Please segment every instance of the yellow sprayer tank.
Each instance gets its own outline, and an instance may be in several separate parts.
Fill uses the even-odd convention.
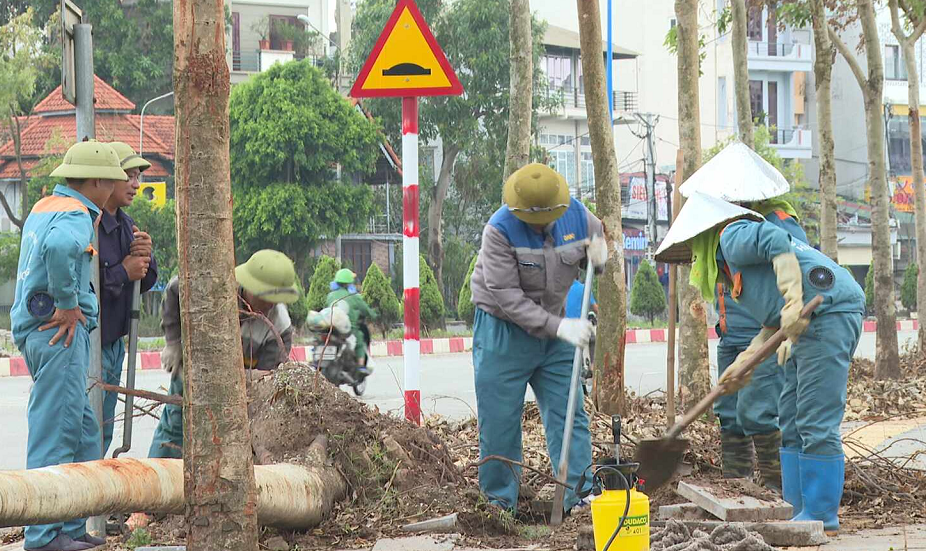
[[[612,543],[608,551],[650,551],[650,506],[649,497],[633,488],[630,492],[630,507],[623,527],[618,535]],[[618,490],[606,490],[599,496],[591,501],[591,509],[596,551],[604,551],[605,547],[618,525],[626,507],[627,493],[625,489]]]

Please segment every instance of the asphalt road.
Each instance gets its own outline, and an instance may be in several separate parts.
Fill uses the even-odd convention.
[[[421,386],[423,411],[426,415],[437,414],[454,418],[465,418],[475,414],[475,396],[471,355],[467,354],[422,356]],[[0,470],[21,469],[25,467],[25,454],[27,437],[26,410],[31,382],[28,377],[0,377],[0,416],[3,420],[1,434],[6,443],[0,450]],[[629,389],[640,394],[664,388],[665,381],[666,347],[664,343],[629,345],[626,358],[626,381]],[[381,411],[401,415],[403,406],[402,394],[403,364],[402,358],[381,358],[376,361],[363,401],[378,407]],[[133,446],[127,457],[145,457],[157,422],[153,417],[135,418]],[[159,370],[138,372],[137,388],[165,392],[169,382],[169,375]],[[873,332],[863,335],[856,355],[873,359],[875,350]],[[121,420],[117,422],[113,448],[121,444],[122,426]],[[916,336],[914,332],[900,334],[901,347]],[[716,341],[711,341],[711,360],[715,361]]]

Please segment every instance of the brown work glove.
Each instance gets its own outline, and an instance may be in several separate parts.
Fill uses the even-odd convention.
[[[731,394],[748,385],[755,367],[744,370],[745,365],[755,354],[776,332],[773,328],[764,328],[755,336],[748,347],[743,352],[738,355],[734,361],[724,372],[718,381],[718,385],[724,387],[724,394]]]

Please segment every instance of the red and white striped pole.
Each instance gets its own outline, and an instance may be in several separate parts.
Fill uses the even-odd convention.
[[[419,264],[419,197],[418,174],[418,97],[402,97],[402,136],[403,218],[403,270],[404,292],[404,385],[405,415],[406,419],[420,425],[420,367]]]

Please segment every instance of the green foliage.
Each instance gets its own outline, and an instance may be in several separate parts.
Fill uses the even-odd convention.
[[[722,11],[716,14],[717,19],[716,24],[719,35],[725,35],[730,29],[732,25],[732,10],[730,6],[725,6]]]
[[[150,546],[153,541],[149,532],[144,528],[137,528],[132,533],[126,542],[126,547],[131,550],[141,547]]]
[[[470,280],[478,259],[478,255],[474,255],[471,262],[459,292],[457,306],[458,316],[460,320],[465,321],[468,327],[472,327],[474,320],[475,308],[472,302],[472,298]]]
[[[322,73],[307,60],[274,66],[232,89],[229,103],[231,168],[234,183],[237,187],[264,186],[274,182],[297,183],[308,186],[323,186],[334,178],[333,167],[338,166],[347,174],[368,174],[373,171],[379,150],[376,127],[333,89]]]
[[[633,315],[646,316],[652,322],[656,315],[663,313],[666,308],[666,300],[663,288],[653,267],[648,261],[644,260],[641,264],[632,284],[630,300],[630,308]]]
[[[390,280],[382,271],[377,264],[372,263],[367,271],[362,284],[362,295],[367,304],[379,314],[376,323],[383,332],[399,319],[399,301],[391,286]]]
[[[677,55],[678,47],[678,27],[674,25],[666,34],[663,45],[672,55]],[[703,34],[699,34],[699,75],[703,76],[703,63],[707,56],[706,47],[706,36]]]
[[[917,305],[917,289],[918,267],[917,262],[911,261],[906,268],[901,288],[901,303],[908,311],[912,311],[916,309]]]
[[[336,259],[328,256],[321,256],[316,265],[315,270],[310,281],[308,293],[306,297],[307,306],[310,310],[319,311],[325,307],[326,297],[330,290],[330,284],[333,280],[336,272],[341,267]]]
[[[11,116],[20,115],[27,110],[22,108],[34,95],[37,81],[43,69],[53,68],[57,57],[44,47],[44,30],[34,22],[39,18],[33,8],[29,7],[22,13],[12,18],[0,28],[0,120],[6,126]]]
[[[17,232],[2,232],[0,235],[0,282],[5,282],[15,280],[17,274],[20,248],[20,234]]]
[[[872,262],[870,266],[865,278],[864,292],[865,296],[866,308],[869,312],[873,310],[874,294],[874,266]]]
[[[424,329],[441,328],[444,322],[444,302],[438,284],[432,271],[425,260],[424,256],[419,256],[419,263],[420,295],[420,319]]]
[[[302,327],[307,317],[309,310],[307,297],[303,288],[297,277],[297,285],[299,292],[299,297],[297,301],[287,305],[288,312],[293,325],[298,328]]]
[[[239,257],[244,258],[263,248],[271,248],[283,252],[293,259],[302,278],[310,249],[322,235],[334,236],[363,228],[372,207],[372,192],[368,186],[336,182],[330,182],[324,186],[306,186],[293,183],[274,183],[264,186],[234,187],[233,223]]]
[[[475,248],[472,243],[457,236],[452,235],[446,237],[444,241],[443,284],[442,288],[445,299],[445,305],[452,316],[457,314],[459,290],[463,284],[468,269],[475,254]]]
[[[163,207],[158,207],[139,194],[125,211],[135,222],[139,229],[148,233],[152,237],[154,255],[158,266],[158,280],[165,284],[174,276],[178,274],[178,260],[175,209],[174,199],[168,200]]]

